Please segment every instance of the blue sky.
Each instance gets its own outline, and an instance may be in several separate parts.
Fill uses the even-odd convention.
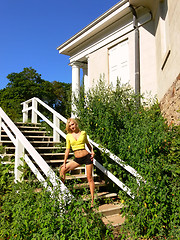
[[[8,82],[7,75],[13,72],[21,72],[26,67],[32,67],[41,75],[43,79],[51,82],[55,80],[57,81],[69,83],[71,82],[71,67],[68,65],[69,61],[69,57],[64,55],[60,55],[56,49],[60,45],[94,20],[114,5],[120,1],[116,0],[94,0],[88,1],[76,0],[67,0],[65,1],[59,0],[1,0],[0,5],[0,89],[5,88]]]

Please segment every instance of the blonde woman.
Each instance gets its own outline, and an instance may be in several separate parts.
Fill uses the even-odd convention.
[[[87,165],[86,166],[87,179],[90,187],[90,191],[92,199],[91,202],[91,207],[93,207],[94,195],[94,189],[95,187],[93,178],[92,174],[93,164],[93,159],[95,154],[92,147],[89,143],[88,141],[86,132],[80,130],[78,124],[76,120],[70,117],[67,121],[66,126],[66,130],[68,133],[66,137],[66,148],[63,165],[60,168],[60,176],[62,181],[64,182],[65,180],[65,176],[67,172],[76,168],[83,164]],[[74,152],[75,160],[71,161],[66,164],[70,151],[71,147]],[[89,149],[91,153],[91,155],[85,148],[85,143]]]

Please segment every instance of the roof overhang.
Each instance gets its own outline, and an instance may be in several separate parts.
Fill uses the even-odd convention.
[[[129,0],[129,3],[135,7],[139,7],[142,6],[149,9],[151,11],[153,18],[156,15],[157,7],[159,3],[159,2],[163,2],[165,0]]]
[[[70,56],[75,48],[79,46],[83,43],[97,34],[101,31],[105,29],[112,24],[126,15],[131,12],[130,8],[128,7],[131,5],[135,7],[139,7],[142,6],[149,9],[150,11],[154,9],[155,3],[161,1],[159,0],[122,0],[119,2],[103,14],[88,25],[61,45],[57,48],[60,54],[64,54]]]
[[[107,11],[91,23],[84,28],[79,32],[62,44],[56,49],[62,54],[69,55],[70,55],[71,50],[80,44],[93,36],[104,29],[109,25],[111,24],[123,16],[130,12],[129,7],[129,1],[127,0],[122,0]]]

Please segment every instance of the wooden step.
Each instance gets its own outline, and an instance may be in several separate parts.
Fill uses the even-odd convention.
[[[30,126],[41,126],[41,123],[33,123],[29,122],[25,123],[21,122],[15,122],[16,127],[17,125]]]
[[[64,156],[64,153],[42,153],[39,155],[44,156]],[[69,156],[75,155],[73,153],[69,153]]]
[[[29,135],[25,137],[28,139],[42,139],[40,140],[43,141],[46,139],[47,142],[47,139],[50,143],[52,139],[53,141],[53,136],[35,136]],[[32,140],[29,141],[31,142]]]
[[[41,147],[35,147],[36,150],[59,150],[62,148],[53,146],[51,147],[52,146],[49,147],[45,147],[39,146]]]
[[[44,135],[51,132],[47,131],[39,131],[33,130],[35,131],[30,131],[22,130],[24,131],[20,131],[25,135],[30,134],[35,134],[36,137],[37,133],[39,135]]]
[[[75,174],[77,175],[70,174],[72,175],[68,175],[66,176],[66,180],[80,179],[85,179],[88,177],[84,174]],[[97,177],[97,174],[94,174],[93,177]]]
[[[40,141],[33,141],[35,140],[29,142],[32,144],[41,144],[39,145],[44,144],[54,144],[52,145],[60,144],[60,142],[48,141],[42,141],[44,142]],[[66,149],[66,147],[64,147],[60,146],[61,149]]]
[[[7,144],[13,144],[12,141],[8,140],[3,140],[5,141],[0,141],[0,144],[6,145]],[[6,136],[7,136],[7,135],[6,134]]]
[[[73,185],[73,189],[74,189],[89,188],[89,184],[87,183],[81,183]],[[106,184],[105,181],[97,182],[95,180],[94,184],[95,182],[95,188],[103,187],[107,185]]]
[[[26,126],[22,125],[24,126],[18,126],[19,130],[21,130],[26,129],[27,131],[31,129],[39,131],[38,130],[40,129],[41,130],[45,129],[43,130],[46,130],[46,127],[36,126]]]
[[[35,135],[37,136],[29,135],[25,137],[28,139],[38,139],[38,138],[42,140],[40,141],[44,141],[44,139],[48,139],[50,142],[50,139],[53,140],[53,136],[39,136]],[[8,138],[9,139],[8,135],[4,134],[6,135],[1,135],[1,142],[8,141],[9,143],[9,140],[2,140],[2,138]]]

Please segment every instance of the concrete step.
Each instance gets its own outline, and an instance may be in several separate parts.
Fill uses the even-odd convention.
[[[94,194],[94,198],[95,200],[99,199],[103,200],[101,199],[108,199],[117,198],[117,193],[103,192],[97,192]],[[85,195],[87,196],[83,196],[83,200],[87,201],[88,200],[92,197],[89,195],[90,196]],[[100,209],[97,210],[99,211],[102,209],[98,210]]]
[[[116,198],[117,197],[117,193],[103,192],[99,192],[97,193],[96,193],[94,197],[96,198],[94,199],[101,199],[112,198]]]
[[[113,215],[107,216],[102,218],[102,220],[106,226],[107,225],[110,224],[115,227],[119,226],[123,224],[125,220],[125,217],[121,217],[123,216],[120,214],[115,214]]]
[[[120,210],[122,209],[123,205],[124,204],[119,203],[115,202],[117,203],[112,203],[106,204],[108,203],[100,205],[98,211],[102,213],[104,217],[110,216],[118,214],[120,214]],[[109,193],[109,198],[111,195],[111,193]],[[108,197],[108,194],[107,195]],[[113,194],[112,195],[113,197]]]

